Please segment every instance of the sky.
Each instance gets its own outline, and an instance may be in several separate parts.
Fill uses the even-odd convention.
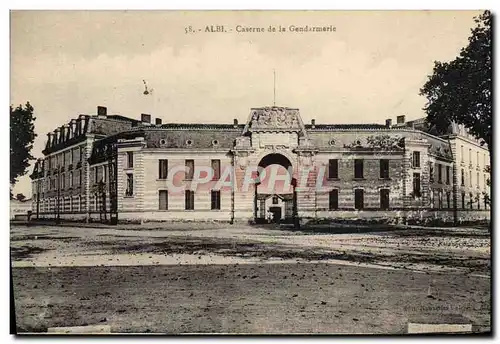
[[[97,105],[107,106],[109,114],[118,114],[139,119],[141,113],[149,113],[165,122],[231,123],[235,117],[241,122],[246,121],[251,107],[275,105],[299,108],[305,124],[314,118],[317,123],[384,123],[385,119],[403,115],[409,120],[425,116],[422,109],[426,101],[418,92],[432,70],[434,61],[448,61],[454,59],[465,45],[478,11],[11,11],[11,104],[15,106],[29,101],[35,109],[37,136],[32,153],[36,157],[41,157],[48,133],[81,114],[95,114]],[[290,26],[300,27],[307,26],[335,26],[335,32],[290,32]],[[29,173],[19,179],[13,191],[31,197]],[[223,25],[227,32],[205,32],[206,26]],[[266,32],[237,32],[237,25],[247,28],[264,28]],[[287,32],[267,32],[269,26],[286,28]],[[153,92],[145,96],[143,79]],[[190,26],[196,33],[187,33]]]

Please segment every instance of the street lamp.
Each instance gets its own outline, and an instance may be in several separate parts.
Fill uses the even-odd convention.
[[[292,214],[294,226],[295,229],[300,229],[300,223],[298,218],[297,199],[297,191],[296,193],[297,180],[296,178],[292,178],[291,184],[293,188],[293,195]]]

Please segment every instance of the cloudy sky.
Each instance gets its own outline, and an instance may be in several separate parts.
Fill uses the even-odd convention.
[[[467,43],[474,16],[480,13],[471,11],[395,11],[379,12],[363,11],[251,12],[118,11],[13,11],[11,15],[11,104],[16,105],[30,101],[36,112],[36,130],[39,135],[35,143],[33,155],[39,157],[44,146],[47,133],[80,114],[95,114],[97,105],[108,106],[108,113],[140,118],[140,113],[150,113],[166,122],[215,122],[230,123],[234,117],[245,122],[251,107],[273,105],[273,69],[276,70],[276,105],[299,108],[305,123],[315,118],[317,123],[383,123],[385,119],[404,114],[410,119],[422,117],[425,99],[417,93],[432,70],[433,60],[452,60]],[[254,28],[316,26],[336,26],[336,32],[237,33],[237,25]],[[13,191],[31,195],[29,177],[24,176]],[[204,33],[206,25],[225,25],[226,33]],[[143,95],[143,78],[154,91],[148,96]],[[195,34],[185,34],[189,25],[195,30]]]

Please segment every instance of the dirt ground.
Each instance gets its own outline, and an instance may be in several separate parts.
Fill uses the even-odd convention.
[[[404,333],[408,321],[442,321],[460,315],[473,323],[474,332],[482,332],[490,330],[490,235],[487,228],[343,228],[339,230],[323,227],[305,228],[301,231],[292,231],[276,227],[261,227],[187,224],[138,226],[97,227],[43,226],[11,226],[11,252],[17,327],[20,332],[45,331],[48,327],[109,324],[114,332],[211,333]]]

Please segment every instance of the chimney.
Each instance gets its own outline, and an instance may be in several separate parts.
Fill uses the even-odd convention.
[[[68,133],[70,132],[70,126],[67,124],[66,123],[63,127],[63,141],[66,141],[68,137]]]
[[[233,127],[236,128],[238,127],[238,119],[234,118],[236,119],[233,119]]]
[[[315,119],[311,119],[311,127],[314,128],[315,128]]]
[[[147,114],[141,114],[141,122],[146,123],[151,123],[151,115]]]
[[[387,128],[391,128],[392,124],[392,119],[386,119],[386,126]]]
[[[58,144],[60,141],[60,128],[56,128],[54,131],[54,141],[53,139],[54,144]]]
[[[397,124],[404,124],[405,122],[405,115],[399,115],[401,116],[397,116]]]
[[[76,119],[72,119],[70,123],[71,132],[71,136],[72,138],[77,136],[77,121]]]
[[[47,142],[47,146],[49,146],[49,148],[52,144],[52,137],[53,133],[52,132],[48,132],[50,133],[47,133],[47,138],[48,136]]]
[[[156,118],[155,121],[156,126],[157,125],[161,125],[162,123],[162,119],[160,118]]]
[[[103,106],[97,106],[97,116],[100,118],[105,118],[107,115],[107,108]]]

